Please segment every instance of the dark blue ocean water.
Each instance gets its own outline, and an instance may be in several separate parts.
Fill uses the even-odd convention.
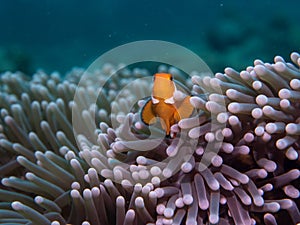
[[[40,68],[49,72],[56,70],[64,73],[75,66],[86,67],[97,57],[110,49],[132,41],[154,39],[174,42],[190,49],[203,58],[214,72],[222,71],[227,65],[241,70],[251,64],[256,57],[270,62],[277,54],[287,57],[291,52],[300,50],[299,1],[294,0],[286,1],[275,0],[233,1],[206,1],[196,0],[184,1],[128,0],[124,1],[118,0],[65,0],[0,0],[0,71],[11,70],[21,70],[27,73],[31,73]]]

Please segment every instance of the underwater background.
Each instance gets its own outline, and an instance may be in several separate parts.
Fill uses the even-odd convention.
[[[239,225],[300,225],[300,53],[299,1],[150,1],[113,1],[0,0],[0,224],[29,225],[190,225],[200,224]],[[176,43],[191,50],[200,56],[214,72],[213,76],[201,62],[196,61],[177,46],[166,47],[155,41],[155,48],[145,40],[159,40]],[[158,59],[182,57],[173,63],[164,62],[126,63],[136,56],[143,58],[149,49],[154,50]],[[117,46],[140,40],[133,48],[114,52],[113,57],[104,57],[104,64],[98,57]],[[160,117],[161,127],[149,125],[155,115]],[[197,66],[191,73],[181,70],[190,65]],[[158,77],[165,77],[171,86],[167,87]]]
[[[259,1],[204,1],[194,0],[186,2],[180,1],[163,1],[133,0],[123,1],[111,0],[69,1],[47,0],[42,1],[26,0],[1,0],[0,5],[0,71],[9,70],[13,71],[20,70],[28,74],[34,73],[38,68],[50,72],[57,70],[63,74],[75,66],[87,68],[99,55],[113,48],[132,41],[153,39],[174,42],[190,49],[199,55],[209,66],[213,72],[222,72],[227,65],[237,69],[241,69],[252,63],[257,57],[270,62],[275,55],[287,57],[291,51],[299,51],[300,30],[299,21],[299,11],[300,2],[295,0],[285,1],[275,0]]]

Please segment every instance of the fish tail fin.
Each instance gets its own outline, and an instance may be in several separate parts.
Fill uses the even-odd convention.
[[[147,125],[154,124],[156,121],[156,117],[153,112],[152,107],[152,102],[150,98],[145,104],[142,109],[141,112],[141,120]]]

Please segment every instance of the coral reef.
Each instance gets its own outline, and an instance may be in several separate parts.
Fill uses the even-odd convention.
[[[117,79],[112,79],[100,92],[91,80],[86,80],[76,89],[84,70],[74,69],[63,79],[57,72],[48,75],[39,70],[30,80],[19,73],[3,73],[0,80],[0,171],[1,178],[0,201],[0,224],[96,224],[127,224],[295,224],[300,222],[299,204],[300,102],[300,54],[291,53],[291,64],[277,55],[272,64],[258,60],[241,72],[226,67],[225,73],[218,73],[213,77],[202,77],[195,72],[192,78],[192,84],[187,80],[185,84],[191,87],[192,93],[191,103],[198,111],[193,117],[182,120],[171,128],[176,135],[174,139],[161,139],[151,135],[148,128],[140,122],[138,109],[144,104],[142,99],[134,109],[128,109],[136,97],[150,89],[147,82],[134,83],[134,79],[146,76],[148,72],[137,68],[132,71],[107,65],[93,74],[100,83],[111,73],[117,73]],[[76,111],[79,126],[86,129],[76,129],[73,134],[72,115]],[[96,103],[90,102],[89,97],[99,92]],[[182,98],[182,92],[176,92],[175,100]],[[133,87],[126,88],[126,83],[133,81]],[[153,127],[153,132],[159,134],[160,130]],[[80,101],[73,101],[76,93]],[[174,78],[185,82],[180,76]],[[168,70],[163,65],[159,70]],[[98,127],[94,128],[95,120]]]

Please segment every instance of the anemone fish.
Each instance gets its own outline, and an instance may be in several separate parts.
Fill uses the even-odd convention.
[[[150,125],[156,123],[158,119],[161,124],[162,129],[165,130],[167,137],[170,137],[170,127],[174,124],[178,123],[181,119],[190,117],[193,112],[194,108],[190,103],[190,96],[186,96],[180,101],[175,101],[173,96],[175,91],[177,90],[171,74],[167,73],[158,73],[154,75],[153,81],[153,85],[151,98],[146,102],[141,111],[141,119],[146,125]]]

